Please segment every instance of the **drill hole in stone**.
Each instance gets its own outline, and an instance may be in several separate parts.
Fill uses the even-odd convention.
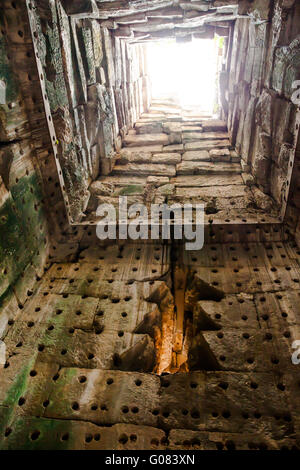
[[[126,434],[122,434],[119,438],[119,443],[123,444],[124,446],[128,441],[128,436]]]

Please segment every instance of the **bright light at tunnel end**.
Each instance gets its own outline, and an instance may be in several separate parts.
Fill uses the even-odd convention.
[[[157,99],[166,99],[171,98],[175,99],[179,106],[186,107],[197,107],[200,111],[213,114],[214,109],[217,85],[218,49],[218,41],[214,39],[194,39],[190,42],[176,43],[176,40],[164,40],[157,42],[152,42],[147,45],[148,68],[148,72],[152,88],[152,98]]]

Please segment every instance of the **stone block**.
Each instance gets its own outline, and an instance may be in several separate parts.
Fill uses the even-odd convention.
[[[223,139],[225,140],[204,140],[186,143],[184,147],[186,151],[193,150],[210,150],[216,148],[227,148],[231,145],[230,144],[229,140]]]
[[[97,369],[72,369],[64,368],[59,372],[59,377],[54,384],[50,396],[50,405],[46,408],[44,416],[48,418],[86,420],[99,425],[123,423],[134,424],[141,424],[149,426],[156,426],[158,417],[152,412],[159,407],[159,397],[158,392],[160,385],[159,378],[149,374],[131,373],[112,370],[104,371]]]
[[[229,165],[219,162],[215,163],[209,162],[185,161],[177,165],[177,175],[187,175],[216,174],[232,174],[241,173],[240,165],[236,164]]]

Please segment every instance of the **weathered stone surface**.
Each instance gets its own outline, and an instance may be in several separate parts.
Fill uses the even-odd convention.
[[[262,184],[264,187],[268,188],[269,186],[269,182],[266,177],[269,172],[271,164],[270,159],[264,157],[259,155],[256,155],[256,157],[253,163],[253,175],[258,183],[258,184]]]
[[[199,301],[196,308],[197,316],[197,320],[200,329],[201,323],[204,327],[208,322],[216,328],[244,328],[245,322],[242,316],[247,316],[247,327],[258,329],[259,325],[255,306],[253,296],[248,294],[241,294],[237,295],[228,295],[225,300],[221,300],[220,302],[206,301]]]
[[[299,295],[300,275],[299,174],[297,91],[293,82],[299,80],[299,4],[292,0],[268,2],[211,2],[180,1],[174,6],[164,0],[136,2],[40,2],[3,2],[0,37],[0,118],[1,149],[0,154],[0,384],[0,449],[68,449],[161,450],[248,449],[294,449],[300,447],[299,367],[290,360],[297,354],[292,342],[299,339]],[[145,42],[166,37],[183,43],[195,38],[211,38],[216,34],[226,39],[217,42],[222,58],[219,97],[221,122],[193,109],[181,109],[174,99],[151,101]],[[177,240],[175,227],[170,229],[170,238],[131,240],[119,236],[104,240],[98,239],[96,208],[101,203],[112,204],[119,216],[118,202],[121,195],[128,197],[128,204],[150,204],[204,203],[204,248],[189,250],[182,239]],[[205,161],[210,151],[211,158],[226,158],[226,163]],[[169,228],[163,219],[157,228]],[[122,149],[122,140],[133,142]]]
[[[175,193],[175,186],[172,184],[165,184],[167,185],[160,186],[157,191],[157,193],[165,195],[173,195],[171,194]]]
[[[93,182],[89,188],[90,192],[97,195],[110,195],[112,194],[114,190],[114,186],[108,183],[101,183],[100,181],[97,181]]]
[[[263,431],[259,434],[256,435],[243,433],[243,434],[220,432],[214,432],[188,431],[181,429],[174,429],[170,431],[169,438],[169,448],[175,450],[179,451],[183,449],[196,451],[199,450],[211,450],[209,451],[224,450],[230,451],[239,450],[294,450],[298,449],[299,444],[297,440],[292,438],[291,439],[273,440],[266,436]]]
[[[181,155],[178,153],[168,153],[164,152],[166,153],[153,154],[153,156],[151,160],[154,164],[155,163],[176,164],[181,162]]]
[[[63,420],[43,418],[26,417],[18,416],[13,421],[11,425],[14,430],[1,445],[1,450],[14,450],[18,449],[35,450],[102,450],[113,449],[117,451],[149,449],[158,450],[165,449],[165,433],[161,430],[147,426],[142,426],[122,424],[116,424],[110,427],[101,427],[92,423],[74,420],[67,421]]]
[[[196,123],[193,125],[189,124],[187,125],[183,125],[182,127],[183,133],[184,131],[191,132],[201,132],[202,130],[201,124],[196,125]]]
[[[225,161],[225,162],[230,160],[230,153],[228,149],[213,149],[209,151],[209,153],[210,159],[213,161]]]
[[[249,173],[242,173],[242,178],[245,184],[250,187],[254,184],[254,180],[253,176]]]
[[[41,295],[37,294],[32,297],[32,301],[19,314],[16,319],[23,322],[27,322],[44,323],[48,322],[54,325],[61,326],[62,324],[65,326],[72,326],[76,328],[88,329],[92,328],[93,323],[97,308],[98,300],[91,297],[87,297],[83,299],[78,295],[71,295],[66,298],[56,294],[49,294],[46,298]]]
[[[48,330],[49,324],[41,322],[41,328],[30,329],[30,333],[26,334],[24,331],[25,322],[17,322],[14,331],[14,336],[11,332],[6,341],[8,352],[12,350],[18,342],[22,342],[24,351],[38,350],[37,360],[43,362],[60,365],[66,367],[87,368],[91,367],[93,368],[110,369],[114,367],[114,361],[118,360],[120,364],[119,368],[125,370],[149,371],[153,369],[155,364],[155,352],[153,342],[149,335],[137,334],[133,334],[125,331],[119,336],[117,331],[106,329],[102,332],[100,328],[89,332],[74,328],[68,328],[60,325],[52,330]]]
[[[98,179],[98,181],[110,184],[115,187],[122,186],[128,184],[128,178],[125,176],[103,176]],[[131,184],[142,185],[146,183],[146,178],[141,176],[131,176],[130,180]]]
[[[246,195],[246,189],[244,185],[230,185],[226,186],[209,187],[197,188],[176,188],[176,195],[180,196],[197,197],[201,198],[202,197],[238,197]]]
[[[254,113],[257,97],[251,97],[245,114],[245,118],[243,123],[242,134],[241,156],[244,161],[248,163],[251,157],[251,145],[253,141],[253,136],[252,129],[254,125]]]
[[[172,145],[176,144],[180,144],[182,141],[182,129],[180,123],[174,122],[166,122],[164,123],[163,124],[163,131],[167,134],[169,135],[169,143]]]
[[[144,265],[144,261],[148,260],[150,264],[163,264],[168,263],[168,250],[166,246],[151,244],[128,243],[119,245],[115,243],[112,243],[108,246],[98,243],[94,245],[90,245],[80,253],[80,260],[93,264],[95,259],[99,260],[98,265],[101,265],[104,259],[107,265],[117,264],[127,266],[130,262],[141,261]],[[118,285],[115,292],[119,289]],[[117,273],[115,277],[119,277]]]
[[[120,156],[121,157],[117,159],[117,164],[138,163],[150,163],[152,158],[152,154],[149,152],[137,152],[131,153],[131,152],[127,150],[126,152],[124,151],[121,152]]]
[[[251,189],[255,200],[255,204],[260,208],[268,212],[274,210],[274,202],[271,197],[268,196],[258,189],[257,187],[253,186],[252,189]]]
[[[184,132],[183,135],[183,141],[184,143],[197,141],[202,140],[215,140],[213,139],[219,140],[224,139],[228,139],[228,135],[227,132]]]
[[[261,431],[265,435],[269,433],[278,439],[283,438],[286,432],[289,433],[292,424],[283,421],[280,425],[274,425],[274,417],[284,406],[284,397],[278,394],[274,382],[274,376],[270,373],[245,373],[242,381],[239,373],[215,372],[195,372],[189,373],[189,384],[184,378],[184,374],[178,374],[168,377],[169,386],[163,388],[162,397],[163,408],[167,416],[163,416],[164,425],[170,429],[183,429],[183,424],[188,422],[188,430],[202,431],[206,429],[217,432],[227,432],[231,429],[238,433],[252,433],[254,428],[259,435]],[[243,408],[238,397],[243,397]],[[257,384],[257,389],[250,387],[253,383]],[[260,386],[264,386],[264,391],[260,391]],[[258,413],[263,420],[258,421]],[[180,401],[181,407],[177,406]],[[203,400],[198,399],[203,396]]]
[[[121,290],[121,284],[112,282],[93,284],[98,277],[121,276],[121,267],[127,268],[128,258],[135,259],[138,253],[145,256],[136,263],[151,261],[150,250],[138,252],[142,245],[126,246],[121,252],[115,243],[110,249],[93,246],[81,252],[79,263],[65,263],[51,267],[38,295],[32,297],[28,306],[19,312],[25,324],[31,319],[37,324],[26,330],[19,320],[14,324],[7,340],[8,352],[15,351],[18,340],[23,342],[23,360],[33,359],[31,352],[34,346],[45,346],[43,351],[36,350],[37,362],[27,364],[26,391],[22,419],[27,421],[25,438],[23,420],[16,428],[17,418],[13,416],[7,425],[14,430],[4,442],[4,448],[14,448],[18,436],[20,448],[27,444],[28,429],[32,430],[31,415],[40,414],[39,427],[35,422],[33,431],[39,431],[42,437],[36,440],[38,448],[57,448],[56,440],[50,438],[42,426],[45,420],[55,422],[58,427],[58,434],[79,432],[73,422],[90,421],[85,431],[90,436],[84,448],[98,448],[101,442],[92,427],[96,423],[98,434],[108,429],[112,434],[119,425],[117,436],[120,445],[125,446],[128,441],[147,447],[164,445],[161,423],[165,429],[170,429],[170,446],[175,448],[181,445],[182,434],[178,431],[184,428],[188,437],[184,445],[194,449],[215,447],[217,442],[231,449],[232,444],[227,433],[249,437],[254,443],[262,435],[279,443],[293,431],[294,421],[287,409],[292,399],[282,386],[278,371],[291,369],[290,358],[291,352],[289,340],[274,339],[274,329],[297,326],[297,290],[273,291],[275,284],[266,280],[266,263],[278,269],[273,278],[283,277],[280,264],[286,273],[284,255],[299,256],[290,246],[278,248],[276,243],[272,245],[273,258],[270,260],[270,250],[257,243],[246,252],[245,246],[236,244],[208,245],[203,250],[185,253],[185,263],[198,271],[201,278],[228,292],[224,299],[199,300],[194,304],[193,321],[199,332],[195,337],[197,349],[192,342],[189,365],[203,370],[158,377],[153,374],[115,370],[99,370],[100,359],[110,357],[109,348],[115,353],[114,361],[118,361],[118,353],[123,362],[112,362],[119,370],[129,359],[114,346],[113,332],[125,345],[128,332],[139,327],[141,333],[135,335],[144,337],[142,318],[158,310],[156,303],[146,302],[151,286],[146,287],[139,304],[133,307],[132,301],[121,298],[111,311],[112,300]],[[11,364],[5,371],[3,404],[20,363],[16,354],[10,360]],[[58,316],[53,307],[36,312],[36,307],[44,297],[43,292],[51,284],[52,288],[47,305],[54,305],[53,300],[58,298],[63,311]],[[71,326],[75,319],[72,308],[75,299],[82,312],[75,321],[77,326],[86,330],[64,331],[61,326],[61,318]],[[148,426],[144,441],[130,441],[130,437],[142,426]],[[211,437],[207,442],[203,436],[200,445],[194,433],[204,432],[221,433],[223,437]],[[92,318],[90,303],[98,301],[93,331],[88,331]],[[103,435],[103,448],[114,442],[115,434]],[[110,336],[109,344],[103,339],[100,351],[92,348],[106,335]],[[55,329],[47,331],[46,315],[51,312],[50,321]],[[66,354],[52,356],[52,349],[58,347],[57,351],[67,350]],[[68,446],[80,446],[69,434]],[[126,296],[132,296],[133,285],[126,285]],[[81,297],[89,291],[101,299]],[[232,186],[228,191],[228,195],[242,188]],[[90,350],[94,351],[94,359],[85,357]],[[59,275],[62,283],[50,282]],[[271,291],[263,299],[262,289]],[[281,314],[290,311],[286,321]],[[35,370],[36,376],[29,376],[30,370]],[[85,282],[85,287],[77,283],[79,279]],[[203,371],[216,367],[222,370]],[[163,261],[158,254],[157,265]],[[65,367],[59,370],[57,361]],[[284,384],[290,383],[290,379],[284,378]],[[203,292],[210,292],[205,284]],[[73,288],[79,295],[71,295]],[[69,367],[72,360],[77,367]],[[213,188],[202,188],[209,193]],[[258,267],[251,275],[252,266]],[[242,284],[232,289],[235,282]],[[36,315],[40,315],[40,322],[36,321]],[[139,356],[134,352],[134,362]],[[139,288],[147,283],[138,283]],[[62,292],[70,294],[64,298]],[[133,311],[138,315],[134,320]]]
[[[294,154],[294,150],[291,145],[287,143],[283,143],[280,149],[280,152],[278,158],[278,163],[279,167],[283,170],[284,173],[287,173],[288,169],[289,162],[293,160]]]
[[[151,146],[156,145],[167,145],[169,142],[168,136],[165,134],[144,134],[142,135],[128,135],[124,140],[124,145],[127,146],[134,147],[140,145],[147,146],[147,145]]]
[[[262,130],[268,134],[269,135],[271,135],[272,129],[272,119],[271,112],[272,98],[270,94],[265,90],[264,89],[259,99],[257,106],[257,111],[256,122],[261,125]]]
[[[241,166],[243,173],[250,173],[251,168],[249,164],[245,162],[247,161],[243,160],[245,159],[241,159]]]
[[[162,151],[165,152],[173,152],[177,151],[179,152],[183,152],[184,146],[183,148],[183,144],[174,144],[170,145],[164,146]]]
[[[45,412],[45,416],[51,418],[75,419],[88,420],[96,424],[112,424],[117,423],[140,424],[151,426],[156,425],[157,418],[152,412],[158,405],[158,391],[160,383],[159,378],[150,375],[115,371],[107,371],[84,369],[62,369],[56,384],[54,384],[50,405]],[[74,402],[78,403],[78,410],[73,406]],[[98,412],[92,409],[93,405],[97,406]],[[118,406],[110,406],[115,402]],[[148,396],[146,400],[145,390]],[[84,382],[82,376],[86,378]],[[137,380],[140,385],[136,385]]]
[[[287,177],[285,172],[274,165],[272,165],[271,170],[271,175],[273,184],[272,185],[271,192],[272,196],[279,205],[280,207],[285,199],[286,198],[285,193],[287,182]]]
[[[203,121],[202,125],[203,133],[212,131],[215,132],[227,131],[227,127],[225,122],[224,121],[214,120],[206,120],[208,121]]]

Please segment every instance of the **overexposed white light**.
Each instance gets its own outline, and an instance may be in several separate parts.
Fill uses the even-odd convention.
[[[181,106],[196,106],[203,111],[212,113],[215,99],[216,85],[217,57],[217,44],[215,40],[205,39],[193,39],[193,42],[181,43],[177,43],[173,40],[166,40],[148,44],[148,71],[152,85],[152,98],[166,98],[172,96],[178,99]]]

